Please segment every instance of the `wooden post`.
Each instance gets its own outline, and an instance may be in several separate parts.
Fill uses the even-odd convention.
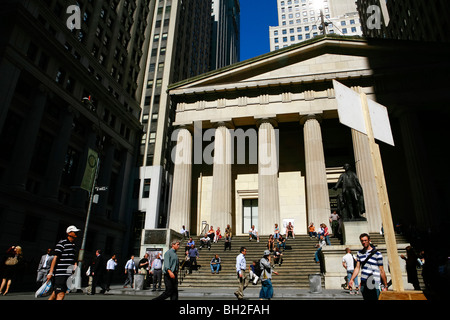
[[[393,285],[393,290],[399,292],[403,292],[404,290],[399,258],[391,213],[384,175],[384,174],[379,147],[374,138],[369,111],[367,97],[364,92],[360,93],[361,99],[367,134],[369,141],[369,146],[373,165],[377,188],[377,192],[381,210],[381,215],[383,226],[385,240],[387,249],[389,268]]]

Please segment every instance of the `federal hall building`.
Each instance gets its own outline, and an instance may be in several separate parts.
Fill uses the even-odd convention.
[[[247,234],[253,224],[261,235],[272,234],[276,223],[282,228],[288,220],[294,224],[296,234],[306,234],[309,223],[329,225],[330,214],[335,208],[338,191],[332,190],[347,162],[358,177],[363,189],[369,232],[378,233],[383,229],[373,167],[367,136],[340,123],[333,84],[335,80],[385,106],[388,112],[395,146],[378,141],[394,225],[399,224],[413,232],[430,232],[448,224],[448,207],[446,201],[450,196],[449,177],[444,155],[449,141],[448,123],[450,96],[443,80],[449,69],[449,47],[391,40],[368,40],[358,37],[346,37],[325,35],[174,84],[169,87],[172,104],[176,110],[174,143],[171,160],[175,162],[168,228],[178,231],[184,225],[194,235],[203,233],[205,226],[219,227],[223,231],[229,223],[235,234]]]

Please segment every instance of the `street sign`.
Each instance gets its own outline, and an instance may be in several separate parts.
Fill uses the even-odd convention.
[[[360,94],[335,80],[333,80],[333,84],[335,91],[335,96],[337,101],[339,118],[340,122],[345,125],[364,134],[368,134],[364,119],[364,112]],[[390,145],[394,146],[394,142],[388,114],[386,107],[368,98],[367,101],[370,117],[374,138]]]
[[[376,184],[378,200],[380,207],[386,245],[387,249],[389,265],[394,291],[403,292],[404,290],[399,258],[393,224],[389,201],[379,147],[375,140],[377,139],[386,143],[393,145],[393,139],[386,107],[368,99],[365,93],[358,93],[351,89],[334,80],[333,85],[335,89],[335,94],[338,105],[338,111],[340,122],[345,125],[366,135],[368,139],[368,143],[373,167],[373,174]]]

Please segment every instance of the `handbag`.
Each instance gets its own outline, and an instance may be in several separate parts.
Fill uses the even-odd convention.
[[[15,257],[8,257],[5,263],[5,265],[12,266],[12,265],[16,265],[18,262],[17,256],[13,256]]]

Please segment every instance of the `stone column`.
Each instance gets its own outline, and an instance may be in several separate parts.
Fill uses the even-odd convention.
[[[264,119],[259,121],[258,138],[258,216],[259,226],[254,226],[258,229],[259,235],[268,235],[273,233],[275,223],[280,224],[280,208],[278,182],[278,140],[274,128],[275,120]]]
[[[380,203],[379,202],[373,164],[370,151],[368,136],[353,129],[351,129],[353,144],[355,163],[355,169],[363,190],[364,200],[366,212],[363,216],[367,218],[368,226],[368,231],[374,233],[379,233],[381,229],[382,224]]]
[[[45,197],[57,200],[61,180],[62,172],[64,167],[67,150],[71,134],[74,115],[74,110],[70,107],[62,115],[61,127],[55,140],[52,149],[45,177],[44,187],[41,194]]]
[[[436,217],[437,208],[436,204],[437,202],[435,187],[432,182],[431,175],[429,167],[432,166],[432,161],[427,160],[427,154],[422,150],[426,150],[424,139],[422,135],[422,130],[419,117],[414,111],[401,110],[398,117],[401,131],[402,139],[409,179],[409,183],[412,197],[411,196],[415,218],[411,220],[416,223],[418,230],[426,230],[432,226],[431,221],[438,221]]]
[[[210,225],[214,226],[215,228],[220,227],[223,232],[227,225],[232,223],[232,151],[231,134],[227,125],[223,122],[217,124],[217,127],[215,132],[214,151],[213,173],[212,188],[211,213]]]
[[[305,163],[306,177],[307,208],[308,218],[308,222],[312,222],[317,226],[324,222],[329,228],[330,205],[325,162],[320,122],[321,118],[319,115],[309,115],[302,118],[301,122],[304,126]]]
[[[192,134],[188,128],[184,127],[179,129],[177,137],[177,144],[175,148],[172,152],[172,159],[175,163],[174,164],[173,185],[171,199],[171,203],[169,221],[169,228],[178,232],[184,224],[188,231],[190,227],[191,197],[192,164],[193,144]]]
[[[47,100],[47,94],[44,87],[40,87],[36,92],[32,98],[33,102],[29,111],[20,129],[20,134],[16,142],[13,153],[10,168],[6,174],[7,184],[18,188],[25,189],[29,171],[33,156],[35,146]]]

